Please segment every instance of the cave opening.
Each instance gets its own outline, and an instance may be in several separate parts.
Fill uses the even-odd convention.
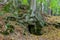
[[[37,27],[35,30],[35,25],[29,24],[28,26],[28,30],[30,34],[38,35],[42,35],[41,32],[41,28]]]

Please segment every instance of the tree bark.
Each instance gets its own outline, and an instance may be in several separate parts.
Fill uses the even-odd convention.
[[[31,16],[34,16],[34,13],[36,9],[36,0],[31,0],[31,6],[32,12]]]
[[[51,13],[51,9],[49,8],[50,4],[50,0],[47,0],[48,4],[48,14],[51,15],[53,15]]]

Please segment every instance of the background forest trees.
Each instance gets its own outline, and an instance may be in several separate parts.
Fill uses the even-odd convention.
[[[42,11],[41,12],[44,10],[44,13],[52,15],[59,15],[60,13],[59,9],[60,11],[60,6],[59,2],[60,0],[38,0],[36,1],[40,2],[41,6],[42,7],[40,7]]]
[[[46,14],[50,14],[50,15],[59,15],[60,14],[60,11],[59,11],[60,10],[60,4],[59,4],[60,2],[59,2],[60,0],[36,0],[36,3],[35,4],[37,3],[37,5],[40,5],[40,13],[46,13]],[[22,5],[30,5],[30,2],[35,2],[35,0],[32,1],[31,0],[17,0],[17,1],[16,0],[0,0],[0,4],[5,4],[8,5],[10,2],[13,2],[12,5],[14,5],[14,7],[18,6],[22,4]],[[32,6],[33,6],[33,3],[32,3]],[[37,6],[35,5],[35,6]],[[9,9],[8,7],[7,7]],[[7,10],[5,9],[5,10]],[[15,2],[14,1],[15,1]],[[34,8],[34,7],[33,7]],[[34,10],[35,10],[35,9]]]

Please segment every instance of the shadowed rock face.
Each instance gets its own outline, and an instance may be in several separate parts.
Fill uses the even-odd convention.
[[[34,27],[34,25],[28,25],[28,30],[31,34],[33,30],[32,30]]]
[[[42,35],[41,32],[41,28],[37,26],[37,27],[36,29],[35,25],[28,25],[28,30],[31,34],[38,35]]]

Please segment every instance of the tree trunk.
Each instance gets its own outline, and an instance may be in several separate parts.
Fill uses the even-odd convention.
[[[45,3],[41,2],[41,14],[45,13],[44,12],[44,4]]]
[[[48,4],[48,14],[51,15],[53,15],[51,13],[51,9],[49,8],[50,4],[50,0],[47,0]]]
[[[34,13],[36,9],[36,0],[31,0],[31,6],[32,12],[31,16],[34,16]]]

